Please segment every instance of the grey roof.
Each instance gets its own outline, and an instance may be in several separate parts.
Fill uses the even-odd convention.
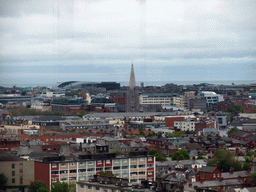
[[[22,161],[24,160],[15,155],[8,152],[1,152],[0,155],[0,161]]]
[[[247,132],[241,131],[236,131],[238,132],[234,132],[229,135],[233,135],[239,137],[246,137],[252,134]]]
[[[151,137],[146,140],[162,141],[165,141],[167,139],[163,137],[153,136],[151,136]]]
[[[231,173],[232,172],[228,172],[222,173],[222,177],[225,179],[232,178],[238,178],[238,176],[245,177],[249,177],[250,176],[252,172],[250,171],[238,171]]]
[[[213,181],[201,182],[197,182],[193,183],[194,186],[203,187],[201,188],[206,187],[217,187],[222,185],[224,186],[235,185],[239,185],[243,183],[243,181],[242,180],[234,179],[232,180],[225,180],[221,181],[217,180]]]
[[[210,173],[214,171],[216,168],[217,167],[205,166],[201,168],[200,171],[201,172],[210,172]]]

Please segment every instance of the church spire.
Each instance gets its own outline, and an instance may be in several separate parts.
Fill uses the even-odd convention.
[[[135,88],[136,84],[134,71],[133,64],[132,62],[130,77],[129,86],[129,87],[131,90]]]

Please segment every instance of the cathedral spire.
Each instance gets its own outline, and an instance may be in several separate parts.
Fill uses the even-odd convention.
[[[131,90],[135,88],[136,86],[135,76],[134,72],[133,63],[132,63],[130,76],[129,87]]]

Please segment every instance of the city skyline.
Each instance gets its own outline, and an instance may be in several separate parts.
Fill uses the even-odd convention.
[[[49,3],[45,1],[21,1],[17,2],[1,1],[0,20],[1,45],[0,58],[1,84],[55,83],[59,81],[79,80],[84,81],[116,81],[121,82],[128,81],[130,73],[130,67],[133,60],[137,82],[148,81],[163,81],[167,82],[184,81],[221,81],[244,80],[255,80],[255,43],[254,39],[255,33],[255,16],[254,12],[256,5],[255,1],[232,1],[214,0],[178,1],[132,0],[119,2],[115,0],[103,1],[86,0],[82,1],[70,1],[63,0]]]

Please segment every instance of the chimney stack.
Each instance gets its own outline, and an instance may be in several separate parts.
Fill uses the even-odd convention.
[[[194,171],[197,172],[197,165],[194,166]]]
[[[189,174],[190,173],[186,172],[186,177],[187,181],[189,178]]]
[[[233,173],[234,173],[234,167],[231,167],[230,172]]]

